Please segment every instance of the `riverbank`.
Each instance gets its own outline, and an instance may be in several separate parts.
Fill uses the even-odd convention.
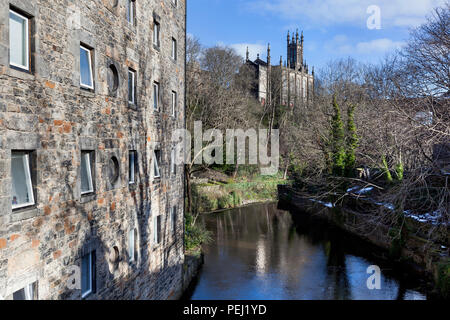
[[[278,188],[278,194],[280,201],[287,203],[321,219],[325,219],[330,223],[348,232],[385,250],[385,258],[398,261],[409,266],[422,276],[433,281],[436,293],[445,298],[450,297],[450,265],[447,247],[439,243],[433,242],[426,237],[427,231],[427,225],[411,217],[405,217],[407,233],[402,234],[400,241],[393,236],[392,227],[388,226],[377,220],[371,221],[360,212],[344,207],[337,207],[330,203],[313,200],[309,197],[299,193],[292,187],[281,184]],[[448,230],[439,237],[448,243]]]
[[[282,178],[281,176],[263,176],[230,178],[219,181],[205,178],[193,180],[192,185],[192,196],[193,212],[204,213],[225,209],[235,208],[251,204],[258,203],[276,201],[278,197],[277,185],[288,185],[289,181]]]

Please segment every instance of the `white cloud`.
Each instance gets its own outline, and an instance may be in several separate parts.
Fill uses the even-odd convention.
[[[365,42],[359,42],[356,46],[356,50],[358,53],[365,54],[369,54],[386,53],[390,51],[393,51],[402,47],[405,43],[404,42],[392,41],[391,39],[385,38],[381,38],[383,39],[377,39]]]
[[[249,9],[280,15],[289,19],[307,18],[309,24],[326,25],[341,24],[356,24],[365,25],[368,18],[367,8],[372,5],[376,5],[380,7],[381,13],[381,21],[382,27],[389,26],[414,27],[424,22],[426,15],[430,13],[433,8],[443,5],[447,0],[253,0],[248,6]]]
[[[267,46],[260,44],[240,43],[236,44],[234,44],[228,45],[232,48],[236,50],[236,52],[244,58],[246,57],[246,51],[248,46],[249,52],[249,56],[251,60],[255,60],[257,56],[259,53],[261,57],[265,56],[267,52]]]

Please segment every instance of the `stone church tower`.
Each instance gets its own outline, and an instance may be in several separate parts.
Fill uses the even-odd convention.
[[[280,63],[276,66],[272,66],[271,61],[271,51],[269,43],[267,50],[267,62],[260,59],[259,54],[254,62],[249,59],[249,53],[247,47],[246,61],[245,65],[254,72],[255,84],[252,89],[253,95],[264,105],[271,102],[292,107],[299,105],[306,105],[313,100],[314,80],[314,68],[309,74],[309,68],[304,59],[304,37],[302,32],[300,38],[298,31],[290,37],[290,33],[288,30],[287,39],[287,55],[286,60],[283,65],[283,58],[280,56]]]

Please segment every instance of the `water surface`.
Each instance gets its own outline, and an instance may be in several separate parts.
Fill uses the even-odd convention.
[[[213,232],[214,241],[205,247],[205,262],[197,283],[191,293],[191,299],[246,299],[250,300],[285,299],[306,300],[315,299],[379,299],[383,300],[400,299],[426,299],[426,295],[421,289],[421,285],[415,281],[416,277],[377,258],[377,249],[325,224],[310,220],[309,215],[277,209],[277,204],[260,204],[213,214],[205,215],[202,222]],[[381,290],[369,290],[367,286],[368,273],[367,268],[372,265],[378,265],[381,269]]]

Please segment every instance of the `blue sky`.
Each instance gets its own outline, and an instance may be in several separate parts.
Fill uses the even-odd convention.
[[[271,44],[272,64],[278,64],[281,54],[286,59],[286,41],[287,31],[304,30],[305,50],[304,56],[310,66],[322,67],[331,59],[351,56],[360,61],[377,63],[386,55],[402,46],[408,38],[409,30],[423,23],[434,7],[442,5],[446,0],[188,0],[188,34],[198,37],[203,45],[210,46],[218,44],[233,46],[244,57],[246,47],[249,46],[251,58],[255,58],[258,52],[265,60],[267,43]],[[374,5],[379,8],[381,29],[368,29],[367,22],[374,11],[367,12],[369,7]]]

